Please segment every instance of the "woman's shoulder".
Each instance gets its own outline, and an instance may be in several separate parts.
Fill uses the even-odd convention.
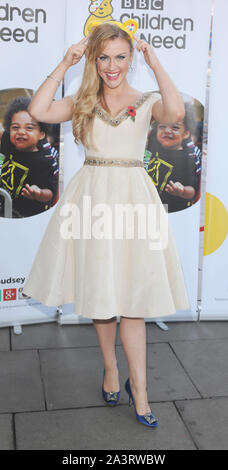
[[[148,90],[150,91],[146,91],[145,94],[148,94],[151,98],[153,101],[160,100],[161,100],[161,94],[159,90]]]
[[[161,96],[160,92],[149,90],[150,91],[145,91],[141,93],[141,98],[139,98],[139,102],[143,102],[145,101],[147,102],[150,109],[152,110],[153,106],[157,101],[161,101]]]

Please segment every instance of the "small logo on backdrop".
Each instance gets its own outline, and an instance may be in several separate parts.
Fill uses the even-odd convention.
[[[23,294],[23,288],[18,288],[18,299],[25,299],[25,294]]]
[[[101,23],[106,21],[113,20],[112,13],[113,13],[112,0],[91,0],[89,7],[90,16],[87,18],[84,29],[84,35],[86,36],[89,34],[90,30],[90,26],[93,22],[97,21],[95,22]]]
[[[3,301],[11,301],[16,300],[16,288],[12,288],[8,289],[3,289]]]
[[[121,5],[122,9],[128,9],[147,10],[164,10],[164,0],[121,0]]]

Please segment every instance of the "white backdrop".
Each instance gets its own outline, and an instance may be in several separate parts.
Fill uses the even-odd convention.
[[[0,90],[12,88],[26,88],[36,90],[45,78],[55,67],[58,61],[62,59],[64,51],[65,3],[61,0],[34,0],[29,2],[30,9],[26,0],[11,0],[6,3],[1,2],[0,13],[0,29],[8,28],[0,41],[1,57]],[[44,306],[34,300],[27,301],[19,298],[19,288],[23,287],[24,282],[51,214],[54,208],[35,216],[20,219],[0,218],[1,244],[0,257],[1,281],[0,322],[1,326],[47,321],[55,316],[56,309]],[[16,289],[16,300],[3,300],[11,298],[12,289]],[[18,8],[15,10],[9,10],[14,7]],[[11,21],[10,11],[13,16]]]
[[[24,0],[17,0],[16,4],[10,0],[7,5],[21,10],[21,16],[14,10],[12,20],[7,9],[0,5],[0,27],[9,28],[8,41],[6,32],[1,42],[1,90],[8,88],[30,88],[37,89],[47,74],[51,72],[62,58],[65,50],[73,43],[78,42],[83,36],[84,26],[90,15],[89,8],[91,4],[90,0],[30,0],[30,9]],[[195,98],[204,105],[207,67],[211,6],[211,0],[157,0],[152,2],[131,0],[107,0],[105,4],[112,9],[112,17],[117,20],[135,16],[141,22],[138,34],[152,42],[161,61],[176,84],[179,90]],[[48,211],[33,217],[22,219],[0,219],[2,240],[0,259],[1,273],[1,294],[5,287],[3,282],[7,282],[7,288],[23,287],[23,280],[28,273],[53,208]],[[178,213],[168,214],[180,255],[191,306],[190,312],[178,312],[171,320],[197,319],[198,250],[199,246],[200,201],[193,206]],[[0,302],[0,326],[50,321],[55,317],[56,309],[44,306],[34,300],[17,299]],[[82,147],[74,145],[70,122],[64,125],[64,187],[72,176],[83,164],[84,154]],[[157,84],[153,74],[144,62],[136,50],[133,65],[136,71],[128,76],[131,85],[142,91],[157,90]],[[80,84],[84,63],[83,59],[79,64],[73,67],[67,72],[65,82],[65,95],[74,94]],[[62,323],[87,321],[79,318],[72,305],[63,305]],[[20,285],[9,282],[12,278],[17,279],[21,278]],[[22,33],[14,30],[21,27]]]
[[[211,79],[209,113],[209,130],[206,185],[206,206],[205,229],[205,239],[203,265],[202,292],[202,304],[201,319],[228,319],[228,277],[227,273],[228,267],[228,193],[227,188],[228,160],[226,147],[228,98],[227,83],[228,68],[227,55],[228,32],[226,23],[226,19],[228,14],[228,4],[226,0],[216,0],[214,13],[213,36],[211,64]]]
[[[125,21],[130,17],[136,19],[140,26],[137,35],[149,41],[154,41],[154,46],[159,58],[174,81],[178,89],[196,99],[205,105],[206,83],[211,13],[211,0],[168,0],[153,2],[137,2],[133,0],[110,0],[106,2],[107,8],[106,14],[112,9],[111,15],[113,19]],[[175,316],[159,319],[164,321],[185,320],[197,320],[198,262],[200,215],[200,200],[195,204],[186,210],[169,214],[169,218],[180,256],[190,300],[191,311],[178,311]],[[66,33],[66,47],[78,42],[83,36],[84,27],[90,19],[89,7],[93,4],[88,0],[81,3],[79,12],[77,3],[73,0],[67,0]],[[135,73],[129,73],[128,79],[132,86],[142,91],[157,90],[158,88],[154,75],[136,50],[133,62]],[[82,148],[75,146],[72,135],[70,122],[65,127],[65,153],[67,157],[65,161],[65,184],[71,179],[73,173],[82,166],[84,159],[84,152]],[[84,61],[83,60],[66,73],[65,94],[69,95],[75,93],[80,84]],[[75,321],[75,313],[63,315],[63,321]],[[155,9],[144,9],[148,4],[153,5]]]

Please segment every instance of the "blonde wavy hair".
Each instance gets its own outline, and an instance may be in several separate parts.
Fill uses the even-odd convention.
[[[94,144],[92,137],[92,130],[94,118],[94,107],[99,101],[108,112],[109,110],[103,94],[103,81],[97,71],[96,60],[102,52],[105,47],[107,42],[116,38],[122,38],[126,40],[130,47],[130,53],[133,53],[133,46],[130,36],[124,31],[116,25],[106,22],[104,22],[95,28],[88,38],[88,42],[85,52],[85,56],[86,60],[81,85],[74,97],[74,109],[72,119],[72,127],[74,138],[76,145],[80,142],[86,147],[88,147],[88,135],[90,135],[92,143]]]

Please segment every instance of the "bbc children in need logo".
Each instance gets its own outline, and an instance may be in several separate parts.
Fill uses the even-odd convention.
[[[186,49],[188,36],[194,29],[194,21],[191,17],[183,18],[179,16],[174,17],[168,16],[165,10],[166,6],[165,0],[119,0],[119,8],[114,8],[114,2],[111,0],[90,0],[88,3],[88,9],[90,14],[85,21],[84,31],[84,35],[87,36],[89,30],[90,24],[95,21],[99,23],[115,19],[123,23],[130,19],[135,19],[139,25],[139,29],[138,33],[141,39],[145,40],[155,48],[159,48],[163,47],[166,49]]]
[[[13,42],[18,43],[27,42],[33,44],[39,42],[39,26],[42,24],[47,24],[47,12],[42,8],[21,8],[17,5],[14,6],[9,4],[8,2],[4,4],[0,1],[0,42]],[[15,24],[19,25],[19,27],[15,27]]]
[[[163,47],[166,49],[186,49],[188,44],[187,40],[188,38],[188,34],[194,32],[194,22],[193,18],[187,17],[186,19],[179,16],[175,17],[168,16],[165,12],[166,3],[165,0],[121,0],[121,7],[122,11],[120,16],[119,21],[123,22],[129,19],[135,19],[139,25],[139,32],[140,38],[146,41],[155,48],[159,48]]]
[[[163,10],[164,8],[164,0],[121,0],[121,6],[122,8],[137,9],[156,10]]]
[[[170,49],[174,48],[181,49],[187,49],[188,34],[194,31],[194,21],[191,17],[183,18],[179,16],[172,17],[165,14],[166,0],[119,0],[120,16],[118,20],[123,23],[129,19],[134,19],[138,21],[140,38],[146,41],[155,48],[161,48]],[[20,43],[25,42],[33,44],[39,42],[40,32],[40,27],[47,24],[47,11],[43,8],[34,8],[28,7],[22,8],[16,5],[12,5],[8,2],[4,3],[0,3],[0,42],[11,42]],[[84,34],[87,35],[87,30],[89,23],[95,19],[101,22],[111,19],[117,19],[117,15],[111,0],[89,0],[88,5],[90,15],[85,22]],[[16,22],[18,26],[15,27]]]

